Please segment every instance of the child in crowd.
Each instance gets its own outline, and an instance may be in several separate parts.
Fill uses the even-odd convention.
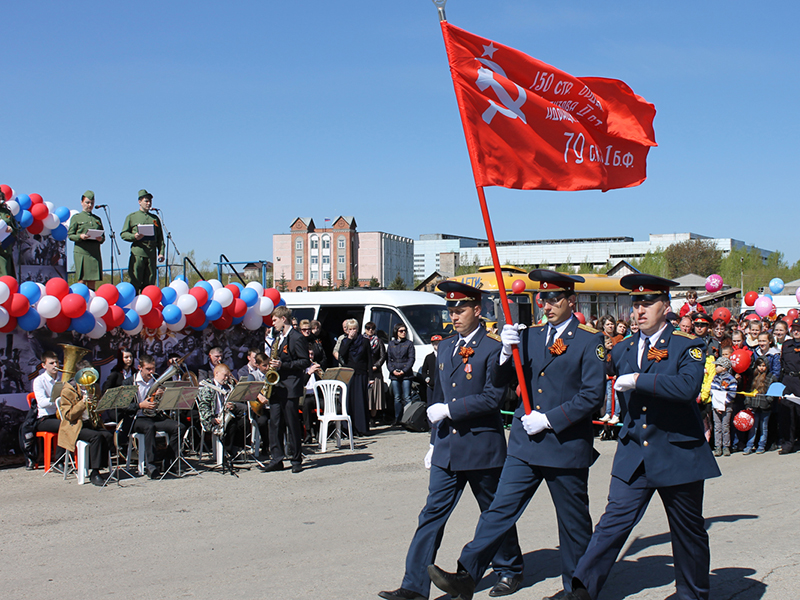
[[[744,340],[744,344],[753,352],[758,345],[758,336],[762,330],[761,322],[758,320],[751,320],[748,325],[746,330],[747,334],[746,338]]]
[[[757,440],[758,444],[756,454],[763,454],[766,449],[769,419],[772,409],[773,397],[766,395],[768,388],[777,379],[770,371],[768,363],[765,357],[759,357],[755,363],[755,372],[751,392],[758,392],[755,396],[745,398],[744,405],[754,413],[754,423],[750,431],[743,454],[750,456]]]
[[[696,291],[688,291],[686,294],[686,301],[680,309],[679,317],[683,317],[697,312],[702,313],[706,312],[702,305],[699,305],[697,301],[698,296]]]
[[[600,321],[601,329],[604,335],[604,343],[606,350],[607,358],[606,360],[610,361],[610,355],[611,351],[616,344],[625,337],[617,333],[617,323],[611,315],[604,315]],[[605,403],[605,413],[600,419],[601,422],[607,422],[611,425],[616,425],[620,420],[617,407],[613,405],[613,393],[612,389],[613,379],[607,376]]]
[[[715,405],[713,410],[714,424],[715,447],[714,456],[730,456],[731,448],[730,424],[732,412],[732,403],[736,395],[737,387],[736,381],[731,372],[731,363],[728,358],[721,356],[716,361],[716,374],[712,380],[711,389],[712,395],[721,395],[724,399],[724,408]]]
[[[757,339],[758,345],[755,349],[754,354],[754,359],[759,358],[763,358],[767,364],[769,371],[775,379],[779,378],[781,369],[780,358],[780,354],[773,346],[774,339],[772,334],[768,332],[763,332],[758,335]]]
[[[774,345],[779,354],[780,353],[783,343],[786,339],[789,332],[787,323],[783,320],[777,320],[773,327]]]

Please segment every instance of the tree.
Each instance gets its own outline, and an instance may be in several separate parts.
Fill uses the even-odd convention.
[[[396,278],[392,282],[389,287],[390,290],[406,290],[406,285],[399,272],[397,272]]]
[[[332,276],[332,272],[328,271],[326,279],[327,281],[327,287],[328,291],[333,289]]]
[[[669,277],[673,278],[692,273],[705,277],[718,271],[722,260],[722,251],[718,249],[713,241],[701,239],[691,239],[667,247],[664,253],[667,263]]]
[[[373,276],[370,280],[368,284],[369,288],[378,288],[380,287],[380,283],[378,279],[377,278]]]
[[[360,287],[359,279],[357,274],[354,270],[352,271],[351,272],[350,277],[347,284],[349,288],[356,288]]]
[[[282,270],[280,280],[279,278],[277,289],[281,292],[286,292],[288,288],[288,283],[285,277],[285,274]]]
[[[639,270],[640,272],[663,277],[668,277],[668,268],[666,258],[663,251],[656,251],[654,252],[648,251],[644,257],[631,261],[632,266]]]

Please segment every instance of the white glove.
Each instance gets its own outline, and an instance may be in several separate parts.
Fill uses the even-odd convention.
[[[550,424],[545,414],[537,411],[532,411],[530,414],[524,415],[521,419],[524,428],[528,435],[534,435],[546,429],[550,428]]]
[[[512,345],[520,345],[519,324],[504,325],[500,335],[502,344],[502,348],[500,360],[501,364],[505,363],[512,355]]]
[[[424,467],[427,469],[431,469],[433,450],[434,452],[434,446],[431,444],[429,449],[424,458]]]
[[[614,385],[614,389],[619,392],[624,392],[635,389],[638,376],[638,373],[633,373],[620,376],[618,376]]]
[[[450,410],[448,405],[444,403],[438,403],[430,406],[427,410],[427,414],[429,421],[433,424],[437,423],[445,418],[450,418]]]

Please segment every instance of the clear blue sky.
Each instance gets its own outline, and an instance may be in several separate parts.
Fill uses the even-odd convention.
[[[286,232],[293,218],[355,215],[360,231],[380,230],[417,239],[420,233],[441,232],[480,237],[484,234],[435,8],[429,0],[393,2],[318,1],[268,2],[141,1],[135,2],[3,2],[0,6],[0,117],[2,124],[0,183],[77,209],[83,190],[94,189],[98,203],[110,203],[117,233],[127,213],[137,209],[136,191],[143,187],[153,193],[179,249],[213,261],[223,252],[232,260],[272,259],[271,234]],[[800,238],[794,234],[798,194],[796,185],[800,54],[796,29],[800,14],[797,2],[544,2],[537,0],[449,0],[447,19],[459,27],[518,49],[577,76],[621,78],[657,108],[655,127],[659,147],[650,151],[647,182],[635,189],[565,193],[487,189],[497,239],[598,237],[686,231],[736,239],[784,253],[790,264],[800,259]]]

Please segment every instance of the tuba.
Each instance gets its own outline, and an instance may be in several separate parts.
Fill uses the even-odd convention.
[[[93,429],[102,429],[103,427],[99,412],[97,411],[96,384],[99,378],[99,374],[97,370],[91,367],[80,369],[75,375],[75,380],[82,397],[86,404],[86,408]]]
[[[62,368],[58,370],[62,371],[61,384],[67,384],[77,372],[77,365],[90,350],[69,344],[61,343],[60,346],[62,347],[64,359]],[[61,419],[60,411],[56,413]]]

